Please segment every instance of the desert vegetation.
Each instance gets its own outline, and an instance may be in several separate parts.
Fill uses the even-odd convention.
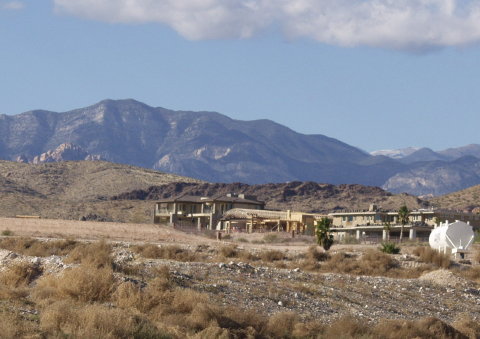
[[[9,260],[4,259],[0,274],[0,331],[5,338],[31,337],[108,338],[299,338],[404,338],[409,337],[434,338],[474,338],[480,335],[480,328],[476,319],[466,315],[459,315],[450,321],[430,316],[401,320],[378,318],[364,322],[359,315],[348,311],[321,317],[307,311],[321,299],[319,287],[329,283],[335,290],[347,283],[344,278],[336,278],[331,282],[328,274],[339,274],[348,277],[394,277],[403,279],[417,277],[423,272],[446,266],[442,261],[422,247],[413,251],[424,269],[401,267],[397,257],[373,248],[359,253],[330,250],[328,254],[318,246],[311,246],[303,253],[240,247],[232,242],[216,246],[200,245],[193,247],[163,244],[115,244],[104,241],[87,242],[71,240],[43,240],[19,237],[6,237],[0,240],[0,247],[6,253],[15,253],[19,256]],[[235,301],[237,296],[272,304],[264,307],[254,302],[248,305]],[[235,284],[248,289],[248,293],[234,288]],[[299,274],[298,280],[292,279],[291,274]],[[258,279],[263,280],[266,285],[257,284]],[[303,297],[308,298],[303,306]]]

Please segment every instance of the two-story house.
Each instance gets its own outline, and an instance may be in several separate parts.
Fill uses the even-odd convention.
[[[237,208],[263,210],[265,206],[264,202],[258,201],[256,197],[242,194],[235,194],[231,193],[224,196],[210,197],[192,196],[186,195],[157,201],[155,205],[154,216],[154,223],[167,224],[173,226],[191,226],[200,229],[214,229],[225,212],[231,209]]]

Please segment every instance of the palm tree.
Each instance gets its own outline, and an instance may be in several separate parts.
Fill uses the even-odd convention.
[[[402,242],[403,236],[404,227],[409,221],[410,210],[408,209],[406,205],[404,205],[399,209],[398,214],[399,220],[401,224],[400,238],[399,241]]]
[[[330,232],[331,221],[329,218],[323,217],[321,220],[317,221],[316,230],[317,243],[324,248],[325,251],[328,251],[331,246],[332,246],[334,241],[333,236]]]

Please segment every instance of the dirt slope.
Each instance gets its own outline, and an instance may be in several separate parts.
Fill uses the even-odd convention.
[[[405,194],[394,195],[377,187],[358,185],[334,185],[309,182],[291,182],[285,183],[258,185],[251,185],[236,183],[232,184],[186,183],[173,183],[165,185],[152,187],[146,190],[138,190],[122,194],[113,198],[117,200],[153,200],[172,197],[184,194],[208,196],[220,196],[230,192],[242,193],[257,196],[258,200],[266,201],[266,209],[294,210],[298,211],[322,213],[330,212],[334,210],[355,209],[368,209],[370,204],[376,204],[385,209],[397,209],[405,203],[411,209],[415,209],[427,204],[416,197]]]

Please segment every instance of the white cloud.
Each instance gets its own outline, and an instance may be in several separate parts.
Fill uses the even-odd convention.
[[[170,26],[186,38],[193,40],[227,38],[247,38],[272,25],[280,27],[287,37],[305,37],[314,39],[320,42],[344,46],[369,46],[398,49],[415,50],[470,44],[480,41],[480,0],[54,0],[56,10],[60,13],[65,13],[108,22],[131,23],[157,22]]]
[[[0,8],[6,9],[9,10],[20,10],[24,8],[25,6],[25,4],[23,2],[19,1],[6,1],[8,2],[4,2],[0,3]]]

